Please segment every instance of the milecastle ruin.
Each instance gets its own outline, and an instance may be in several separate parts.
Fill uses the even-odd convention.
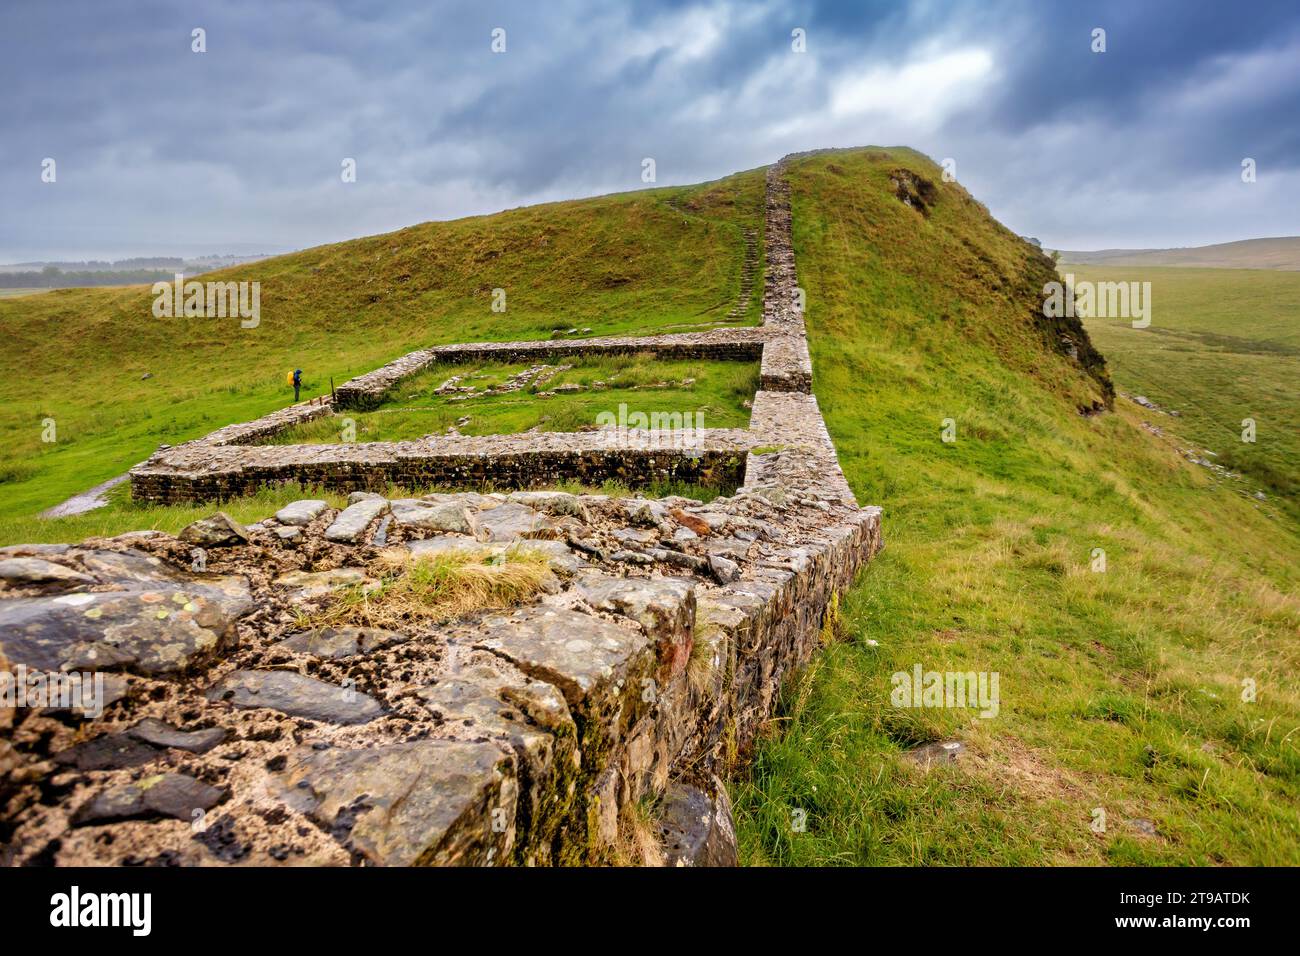
[[[856,504],[818,408],[790,238],[791,210],[784,160],[767,171],[763,326],[655,336],[451,345],[414,352],[340,386],[331,399],[297,405],[159,452],[130,472],[134,498],[161,503],[217,501],[288,480],[354,494],[343,510],[305,499],[246,529],[218,514],[175,536],[146,531],[74,544],[0,548],[0,666],[103,674],[103,712],[0,710],[0,774],[8,770],[4,862],[59,864],[567,864],[609,862],[639,809],[652,804],[666,863],[696,865],[736,862],[724,785],[773,709],[783,678],[807,660],[820,638],[827,610],[881,546],[881,510]],[[657,357],[762,362],[749,428],[701,430],[688,442],[634,429],[319,445],[257,445],[252,442],[336,410],[374,408],[399,381],[437,362],[522,361],[645,352]],[[341,588],[365,589],[383,552],[503,554],[519,546],[542,552],[548,569],[540,595],[518,606],[407,627],[312,626],[305,618]],[[735,490],[711,501],[579,494],[542,490],[563,480],[595,485],[608,478],[636,485],[676,479]],[[504,488],[388,499],[375,491],[390,487]],[[748,235],[742,301],[757,267],[757,236]]]

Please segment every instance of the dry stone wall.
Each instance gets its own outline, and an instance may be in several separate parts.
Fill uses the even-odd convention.
[[[410,353],[374,371],[350,380],[336,389],[338,407],[364,410],[377,406],[398,382],[436,363],[497,362],[554,362],[568,356],[603,356],[644,353],[659,359],[692,359],[726,361],[751,361],[760,359],[766,336],[762,329],[741,328],[647,336],[597,337],[582,339],[470,343],[441,346]]]
[[[302,500],[247,528],[219,514],[172,536],[150,531],[72,544],[0,548],[0,657],[11,667],[92,672],[104,682],[96,712],[58,704],[1,714],[0,860],[9,864],[372,865],[474,865],[599,863],[618,859],[626,819],[646,794],[661,795],[663,855],[673,865],[726,865],[737,859],[723,779],[771,714],[783,679],[815,651],[828,605],[881,546],[880,510],[857,506],[797,363],[756,395],[751,429],[710,433],[711,454],[726,455],[740,488],[714,500],[624,498],[543,491],[442,494],[391,500],[359,490],[344,510]],[[341,593],[370,590],[394,553],[517,555],[520,548],[541,556],[548,567],[538,595],[514,605],[384,628],[313,624]],[[282,477],[276,467],[385,468],[437,459],[433,449],[368,446],[241,448],[238,427],[213,440],[165,450],[132,477],[161,501],[176,487],[196,498]],[[802,318],[781,305],[795,278],[780,164],[769,177],[767,255],[781,265],[765,297],[765,349],[802,335]],[[489,463],[526,454],[511,436],[462,440],[460,459]],[[557,443],[542,455],[574,450],[595,461],[616,455],[593,436],[526,436]],[[339,473],[330,480],[366,484],[376,473]],[[623,468],[654,468],[646,458],[625,458]]]

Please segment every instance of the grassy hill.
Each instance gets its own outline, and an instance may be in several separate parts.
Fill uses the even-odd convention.
[[[458,341],[545,339],[556,329],[591,329],[591,335],[691,330],[720,322],[737,303],[746,228],[762,234],[763,176],[756,170],[699,186],[651,190],[508,211],[496,215],[432,223],[205,274],[201,281],[260,281],[261,323],[244,330],[237,319],[157,319],[149,287],[62,290],[0,302],[0,533],[7,539],[46,532],[22,519],[132,467],[162,444],[191,439],[222,425],[260,416],[293,400],[284,383],[287,369],[303,368],[308,397],[415,348]],[[758,322],[762,296],[754,295],[748,316],[733,325]],[[506,289],[506,312],[491,311],[494,288]],[[45,419],[54,419],[57,442],[42,442]]]
[[[1122,266],[1165,266],[1244,269],[1300,270],[1300,237],[1278,237],[1245,240],[1195,247],[1160,249],[1110,249],[1091,251],[1060,251],[1061,262],[1068,264]]]
[[[1111,395],[1109,372],[1078,326],[1042,318],[1041,285],[1054,276],[1050,260],[1002,227],[925,157],[906,149],[866,149],[812,155],[790,162],[797,268],[806,293],[817,394],[859,502],[884,505],[886,548],[843,601],[826,649],[784,696],[782,709],[734,790],[743,855],[750,864],[1300,863],[1300,600],[1300,525],[1291,511],[1262,505],[1141,426],[1153,413]],[[73,537],[100,527],[179,526],[205,509],[108,509],[77,520],[37,523],[30,513],[126,468],[155,447],[284,404],[284,369],[299,364],[316,390],[419,345],[475,338],[546,337],[557,324],[608,332],[665,330],[719,320],[735,303],[745,229],[761,225],[762,176],[757,170],[701,187],[643,192],[431,225],[274,259],[227,273],[264,282],[261,328],[152,319],[147,290],[58,292],[0,303],[5,484],[0,485],[0,539]],[[1152,343],[1228,335],[1291,348],[1285,302],[1272,319],[1259,314],[1277,290],[1237,314],[1189,271],[1187,283],[1156,288]],[[901,709],[890,706],[891,675],[920,664],[927,670],[998,671],[1001,691],[999,716],[984,720],[968,709]],[[1120,391],[1176,402],[1158,387],[1188,374],[1183,363],[1205,350],[1169,348],[1146,365],[1127,358],[1112,365]],[[1300,401],[1243,370],[1233,380],[1266,422],[1300,421]],[[958,738],[967,748],[957,764],[922,771],[904,756],[917,743]],[[238,517],[264,516],[289,489],[229,506]],[[1279,441],[1271,474],[1297,474],[1295,447]],[[1184,325],[1161,319],[1161,303],[1181,294]],[[40,445],[40,418],[59,421],[59,444]],[[490,289],[508,288],[509,312],[489,311]],[[956,441],[941,440],[945,419],[954,421]]]
[[[1077,413],[1096,383],[1041,343],[1026,316],[1041,306],[1034,252],[997,225],[932,163],[906,150],[819,155],[791,167],[796,257],[808,307],[817,394],[858,500],[884,505],[886,548],[842,604],[838,638],[785,697],[784,710],[736,793],[744,858],[755,864],[1300,863],[1299,603],[1300,533],[1291,517],[1261,509],[1139,425],[1151,413],[1118,398],[1113,413],[1085,417]],[[899,709],[890,705],[891,676],[919,664],[926,670],[999,672],[1001,711],[991,720],[965,709]],[[960,739],[968,753],[954,765],[922,771],[903,755],[918,743]],[[924,215],[899,201],[894,171],[904,165],[932,183],[935,199]],[[941,441],[942,421],[956,420],[956,442]],[[1255,702],[1241,700],[1245,678],[1256,682]],[[1096,808],[1105,810],[1106,832],[1093,832]],[[1094,571],[1094,549],[1105,550],[1106,571]],[[806,831],[792,828],[795,809],[805,814]],[[1293,388],[1289,421],[1300,415]],[[1144,387],[1126,376],[1120,388]]]

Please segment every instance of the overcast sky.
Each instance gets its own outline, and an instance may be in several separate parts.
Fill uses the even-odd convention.
[[[1209,3],[1118,0],[1111,2],[785,2],[618,3],[578,0],[512,2],[143,2],[7,0],[0,10],[0,261],[288,251],[437,219],[641,187],[642,158],[655,158],[659,185],[697,182],[771,162],[788,152],[828,146],[911,145],[937,160],[952,157],[960,181],[1010,228],[1059,248],[1175,246],[1300,233],[1300,4],[1293,0]],[[341,162],[356,159],[357,182],[341,182]],[[1257,182],[1242,183],[1242,159],[1256,161]],[[192,53],[192,30],[206,30],[206,53]],[[55,159],[56,182],[41,182],[44,159]],[[491,51],[494,28],[505,29],[505,53]],[[1097,27],[1106,29],[1104,54],[1090,50]],[[791,50],[795,29],[806,31],[806,53]]]

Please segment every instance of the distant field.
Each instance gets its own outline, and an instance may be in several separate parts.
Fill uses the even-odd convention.
[[[14,298],[39,294],[48,292],[52,290],[41,288],[0,288],[0,299],[7,298]]]
[[[1073,272],[1078,280],[1152,283],[1152,316],[1149,328],[1135,329],[1123,319],[1093,319],[1086,322],[1091,336],[1108,359],[1117,388],[1126,393],[1143,395],[1177,417],[1146,412],[1143,417],[1184,442],[1214,452],[1213,461],[1243,475],[1243,480],[1228,485],[1243,495],[1263,490],[1269,499],[1264,508],[1284,507],[1300,517],[1300,333],[1300,274],[1259,270],[1061,266],[1061,272]],[[1248,417],[1256,421],[1256,442],[1242,442],[1242,421]]]
[[[1162,249],[1110,249],[1085,252],[1062,250],[1060,254],[1062,263],[1125,266],[1165,266],[1300,271],[1300,237],[1280,237],[1248,240],[1197,247]]]

